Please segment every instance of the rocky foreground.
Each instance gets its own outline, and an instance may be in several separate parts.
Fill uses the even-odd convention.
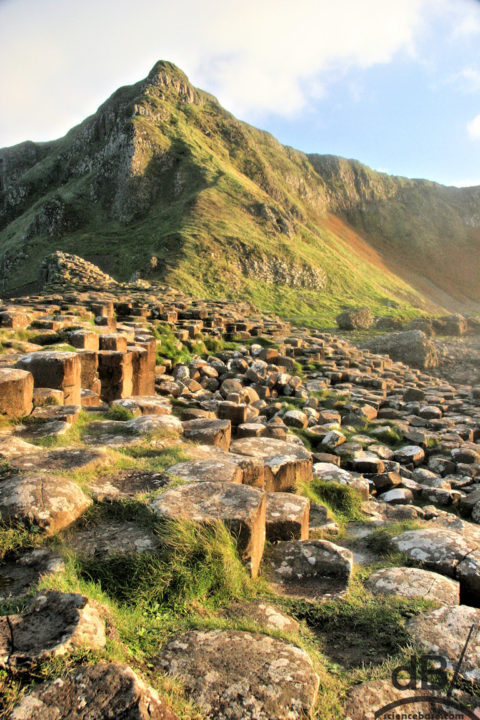
[[[12,720],[215,719],[373,718],[379,708],[413,692],[392,687],[391,670],[416,655],[431,653],[445,657],[450,671],[455,667],[471,626],[480,623],[480,386],[456,385],[323,332],[302,330],[244,305],[195,300],[165,287],[98,285],[89,290],[87,276],[82,283],[64,283],[64,290],[5,302],[0,308],[0,518],[0,602],[1,716]],[[453,697],[472,708],[480,703],[480,640],[473,635],[457,678]],[[427,712],[431,704],[424,698],[415,710]]]

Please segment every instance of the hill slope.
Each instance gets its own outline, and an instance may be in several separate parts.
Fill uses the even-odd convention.
[[[378,313],[398,305],[406,312],[432,302],[445,307],[477,309],[480,293],[476,280],[480,266],[480,187],[462,190],[375,173],[359,163],[329,156],[308,155],[281,145],[272,136],[235,119],[210,95],[194,88],[183,73],[169,62],[158,62],[144,81],[118,90],[95,113],[61,139],[46,143],[27,142],[0,151],[0,288],[5,293],[22,293],[37,289],[40,261],[57,248],[84,257],[122,281],[136,272],[206,297],[243,297],[290,317],[321,319],[352,303],[369,302]]]

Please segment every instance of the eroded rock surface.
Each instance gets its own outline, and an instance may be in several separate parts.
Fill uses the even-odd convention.
[[[207,718],[218,720],[269,720],[285,718],[300,719],[309,715],[317,696],[319,681],[306,652],[288,643],[263,635],[228,630],[192,631],[173,640],[162,650],[156,665],[162,670],[180,678],[190,696],[195,700]]]

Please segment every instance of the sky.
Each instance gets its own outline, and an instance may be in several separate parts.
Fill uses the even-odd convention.
[[[377,170],[409,177],[424,178],[450,185],[480,185],[480,0],[167,0],[0,0],[0,148],[26,140],[43,141],[60,137],[94,111],[119,86],[133,83],[146,76],[157,59],[171,60],[186,72],[193,84],[217,96],[221,104],[241,119],[274,134],[281,142],[307,152],[335,154],[360,160]]]

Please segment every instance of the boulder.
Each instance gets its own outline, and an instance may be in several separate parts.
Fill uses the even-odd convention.
[[[170,404],[165,398],[157,396],[134,396],[124,399],[119,399],[115,400],[111,403],[112,407],[119,406],[131,411],[135,414],[150,415],[170,415],[172,411],[172,408]]]
[[[337,324],[340,329],[349,330],[356,330],[369,329],[372,325],[374,320],[370,308],[365,306],[366,307],[353,308],[347,309],[336,317]]]
[[[305,651],[288,643],[265,635],[229,630],[190,631],[169,642],[155,662],[157,668],[178,678],[190,696],[200,708],[205,718],[213,720],[302,720],[310,715],[317,697],[319,680],[313,669],[310,658]]]
[[[170,415],[146,415],[137,417],[124,423],[117,423],[123,425],[126,433],[135,436],[147,435],[151,433],[163,433],[177,435],[183,434],[183,426],[181,422],[176,416]]]
[[[426,528],[405,532],[392,538],[391,543],[394,549],[405,554],[412,564],[431,570],[450,577],[456,578],[457,566],[475,547],[458,533],[451,530],[440,528]]]
[[[99,348],[99,335],[93,331],[83,330],[77,330],[69,334],[69,344],[76,348],[91,351],[98,352]]]
[[[410,330],[402,332],[391,333],[371,339],[365,346],[373,353],[388,354],[393,360],[402,362],[413,367],[423,369],[434,368],[438,366],[439,362],[438,352],[432,341],[420,330]]]

